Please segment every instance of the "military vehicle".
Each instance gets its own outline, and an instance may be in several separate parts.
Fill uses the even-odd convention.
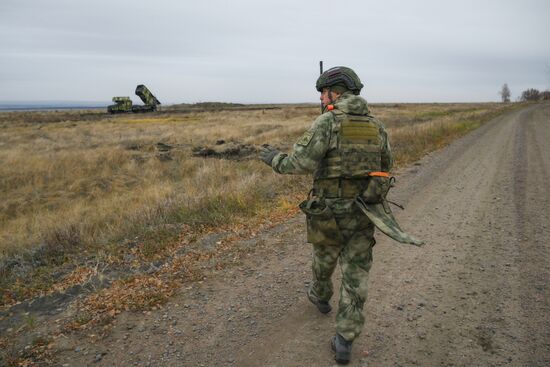
[[[148,112],[152,112],[157,110],[157,106],[161,104],[161,103],[149,90],[145,85],[141,84],[136,87],[135,94],[143,101],[144,105],[133,105],[129,97],[113,97],[112,101],[116,103],[116,104],[108,106],[108,112],[112,114],[119,113],[127,113],[132,112],[137,113]]]
[[[130,98],[131,97],[114,97],[113,96],[112,101],[116,103],[113,105],[109,105],[107,108],[109,113],[113,114],[118,113],[131,112],[132,110],[132,102]]]
[[[149,90],[145,85],[141,84],[136,87],[135,94],[140,97],[144,104],[143,106],[133,106],[132,109],[133,112],[142,112],[157,111],[157,105],[162,104],[158,100]]]

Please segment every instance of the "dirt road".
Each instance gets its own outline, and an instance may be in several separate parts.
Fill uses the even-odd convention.
[[[550,104],[533,106],[496,119],[444,149],[427,157],[398,174],[398,185],[391,197],[406,206],[406,210],[397,214],[403,227],[427,242],[423,248],[400,245],[378,233],[374,265],[370,275],[370,293],[365,308],[367,322],[363,333],[354,345],[351,366],[550,366],[550,289],[548,284],[550,268]],[[335,365],[328,342],[334,331],[334,311],[323,316],[306,300],[305,291],[310,276],[311,248],[305,241],[303,218],[299,217],[240,245],[257,247],[250,261],[186,288],[162,309],[148,314],[120,314],[108,338],[92,342],[82,334],[69,335],[55,343],[60,350],[59,365],[130,366],[329,366]],[[337,299],[332,299],[333,308],[337,306]]]

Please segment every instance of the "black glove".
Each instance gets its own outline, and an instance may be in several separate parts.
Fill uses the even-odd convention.
[[[260,148],[259,158],[268,165],[271,166],[272,161],[273,159],[280,151],[269,145],[265,144]]]

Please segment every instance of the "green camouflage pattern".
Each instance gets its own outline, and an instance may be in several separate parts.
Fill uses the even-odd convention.
[[[339,260],[342,273],[340,296],[336,318],[336,331],[348,341],[352,341],[361,333],[365,320],[362,312],[367,296],[368,273],[373,261],[372,252],[375,224],[385,233],[415,244],[420,241],[404,234],[391,214],[379,211],[379,207],[384,208],[387,202],[366,205],[367,211],[356,203],[356,196],[364,191],[367,187],[360,189],[361,183],[368,182],[368,172],[374,170],[389,172],[394,164],[384,124],[370,115],[367,101],[349,91],[341,95],[334,105],[334,110],[325,112],[315,120],[311,128],[298,139],[290,154],[280,152],[274,156],[271,165],[275,172],[283,174],[314,174],[312,195],[299,206],[306,215],[308,242],[313,243],[313,261],[312,265],[313,279],[308,291],[309,298],[314,300],[329,301],[334,293],[331,277]],[[350,150],[357,149],[354,154],[341,155],[342,128],[347,120],[351,122],[346,138],[350,140]],[[378,187],[371,188],[372,201],[385,194],[392,181],[379,180]],[[337,167],[345,164],[358,164],[360,168],[350,166],[344,169]],[[337,191],[331,186],[338,182]],[[327,164],[330,159],[339,162]],[[370,158],[370,152],[377,156]],[[331,164],[330,170],[325,169]]]
[[[341,213],[334,216],[339,229],[339,235],[343,238],[339,244],[313,244],[313,259],[312,268],[313,278],[308,291],[308,297],[326,301],[330,300],[333,294],[333,284],[331,278],[339,258],[342,275],[339,302],[336,317],[336,331],[348,341],[354,340],[362,331],[365,320],[362,310],[367,297],[367,289],[368,273],[372,265],[373,258],[372,249],[375,243],[373,223],[355,207],[349,207],[348,200],[334,199],[330,201],[329,206],[337,208]]]
[[[306,214],[307,232],[307,242],[318,245],[337,245],[341,244],[343,240],[337,223],[331,208],[327,205],[325,201],[317,197],[313,197],[308,200],[306,200],[300,204],[300,209]]]
[[[363,85],[360,80],[356,73],[351,69],[346,67],[341,66],[337,66],[330,69],[326,71],[320,75],[316,82],[316,87],[317,91],[322,92],[323,88],[335,86],[344,86],[354,94],[358,95],[363,87]]]
[[[125,103],[129,102],[131,104],[132,101],[131,101],[130,97],[125,96],[123,97],[113,97],[112,100],[113,102],[118,103]]]
[[[385,130],[373,118],[367,115],[361,116],[347,114],[336,108],[332,112],[334,116],[334,121],[332,125],[332,136],[337,136],[337,147],[329,149],[319,164],[314,174],[314,179],[339,178],[366,178],[370,172],[381,170],[382,144],[387,135],[384,138]]]
[[[379,177],[375,176],[369,178],[368,182],[367,187],[362,193],[361,198],[366,204],[376,204],[381,203],[385,200],[389,190],[393,185],[394,177]]]
[[[362,212],[373,222],[375,226],[388,236],[397,241],[402,243],[411,244],[417,246],[421,246],[425,243],[417,238],[404,232],[395,219],[387,201],[383,201],[382,203],[370,204],[365,204],[365,202],[361,200],[357,200],[356,203]]]
[[[126,96],[122,97],[118,96],[120,97],[114,97],[113,96],[112,101],[116,103],[107,107],[108,112],[114,114],[114,113],[118,113],[131,112],[132,110],[132,102],[130,98]]]
[[[158,101],[158,100],[150,91],[145,85],[141,84],[136,87],[135,93],[143,102],[146,106],[151,106],[152,108],[154,105],[156,110],[156,106],[162,104]]]
[[[313,198],[301,204],[301,209],[306,213],[308,241],[313,244],[313,279],[308,292],[310,298],[329,301],[333,294],[332,275],[339,258],[343,277],[340,290],[340,296],[336,319],[336,331],[347,340],[352,341],[360,334],[364,324],[363,306],[367,296],[367,287],[368,273],[372,264],[372,248],[375,244],[373,223],[360,210],[355,203],[354,198]],[[272,167],[275,172],[286,174],[305,174],[317,172],[322,161],[326,158],[327,152],[338,148],[338,133],[334,128],[336,121],[335,114],[328,110],[316,119],[310,129],[303,134],[294,145],[293,150],[290,154],[278,153],[272,161]],[[346,91],[334,104],[335,108],[344,113],[362,116],[370,115],[367,103],[363,98]],[[388,171],[392,168],[393,160],[387,135],[382,123],[370,116],[379,128],[379,139],[380,169]]]
[[[157,110],[157,105],[161,104],[159,100],[155,97],[145,85],[141,84],[136,87],[135,94],[143,101],[144,105],[133,105],[130,97],[113,97],[113,102],[117,103],[107,107],[107,111],[112,114],[119,113],[133,112],[135,113],[148,112],[152,112]]]
[[[335,114],[329,110],[318,117],[313,123],[310,129],[303,134],[293,146],[293,151],[291,154],[281,153],[275,156],[272,162],[272,167],[275,172],[285,174],[303,174],[314,173],[319,167],[320,162],[322,161],[329,150],[336,150],[338,147],[338,138],[334,136],[333,125],[336,121]],[[360,97],[355,95],[350,92],[345,92],[334,105],[336,109],[346,114],[361,115],[368,115],[369,111],[367,101]],[[385,171],[390,171],[393,165],[393,160],[387,135],[383,123],[371,116],[373,122],[379,125],[381,130],[381,169]]]

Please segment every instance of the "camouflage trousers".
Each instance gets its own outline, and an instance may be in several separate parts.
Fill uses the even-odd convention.
[[[333,294],[333,285],[331,277],[339,260],[342,276],[342,281],[340,289],[340,295],[336,319],[336,331],[348,341],[354,340],[362,331],[365,319],[363,315],[363,307],[367,297],[367,287],[368,273],[372,265],[373,258],[372,249],[375,243],[374,236],[374,225],[366,216],[354,207],[347,206],[343,212],[338,213],[338,205],[334,206],[332,204],[334,215],[340,234],[337,240],[332,243],[325,241],[318,243],[313,243],[313,262],[312,267],[313,279],[308,292],[310,297],[326,301],[330,300]],[[311,229],[308,221],[308,232]]]

